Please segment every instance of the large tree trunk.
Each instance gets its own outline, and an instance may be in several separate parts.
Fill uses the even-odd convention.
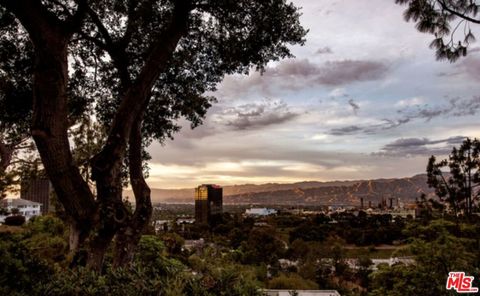
[[[70,227],[69,248],[73,258],[88,236],[94,224],[93,219],[96,207],[93,195],[74,162],[69,144],[67,130],[69,125],[67,121],[68,113],[67,96],[66,92],[68,79],[67,68],[67,51],[66,44],[61,43],[54,47],[50,46],[42,48],[36,47],[34,83],[34,109],[32,129],[32,134],[47,174],[53,186],[57,196],[64,208],[69,218]]]
[[[125,93],[114,118],[107,142],[100,153],[92,159],[92,179],[96,181],[97,189],[97,202],[74,162],[72,157],[67,134],[68,125],[67,88],[68,77],[67,46],[72,34],[79,29],[88,7],[88,1],[79,0],[77,12],[64,21],[56,18],[39,0],[0,0],[0,4],[16,15],[29,34],[35,49],[34,86],[34,97],[32,133],[46,171],[58,197],[71,221],[71,247],[73,251],[79,248],[93,229],[95,233],[89,237],[89,253],[87,265],[91,268],[99,271],[102,267],[105,253],[117,231],[126,227],[128,220],[128,212],[122,202],[121,170],[130,133],[135,121],[139,119],[146,107],[151,90],[160,73],[164,70],[180,39],[186,31],[189,13],[192,8],[190,1],[176,1],[173,15],[170,23],[153,44],[142,69],[135,80]],[[136,209],[138,224],[131,224],[131,228],[141,228],[148,222],[151,210],[149,189],[142,177],[133,177],[132,185],[145,206]]]
[[[12,0],[0,0],[0,4],[6,8],[16,16],[28,33],[33,44],[35,53],[33,83],[33,117],[31,131],[45,169],[58,197],[71,221],[76,237],[71,241],[78,241],[77,246],[90,230],[96,206],[93,196],[87,184],[82,178],[78,169],[73,162],[67,132],[68,126],[67,117],[68,113],[67,96],[68,69],[67,54],[67,48],[68,42],[74,31],[78,29],[83,19],[86,2],[81,0],[76,14],[64,22],[57,19],[44,7],[41,1],[29,0],[20,1]]]
[[[175,3],[175,9],[170,23],[151,46],[150,54],[146,58],[144,66],[133,83],[126,79],[121,82],[128,86],[125,90],[121,103],[116,112],[106,144],[102,150],[92,161],[92,179],[96,181],[98,198],[100,208],[99,212],[102,222],[97,230],[98,234],[92,241],[88,265],[94,269],[98,269],[102,266],[104,254],[108,245],[118,230],[123,229],[117,238],[118,242],[116,266],[124,265],[131,257],[143,229],[143,225],[147,225],[151,214],[150,191],[141,173],[141,128],[142,117],[151,95],[151,90],[158,77],[166,67],[181,37],[186,33],[189,13],[192,8],[190,1],[180,1]],[[122,202],[122,192],[120,175],[128,140],[132,140],[131,133],[134,128],[138,134],[134,135],[135,140],[132,146],[140,145],[140,147],[132,150],[134,154],[140,153],[134,156],[130,155],[136,164],[133,170],[140,169],[140,172],[130,176],[136,199],[140,198],[133,219],[128,219],[128,213]],[[127,251],[120,251],[121,244],[125,247]],[[123,67],[127,70],[126,65],[119,65]],[[113,49],[112,56],[116,56]],[[90,11],[91,16],[96,14]],[[138,164],[137,155],[139,158],[140,164]]]
[[[136,247],[144,230],[149,224],[152,212],[152,205],[150,195],[151,191],[145,180],[143,175],[142,156],[142,118],[136,120],[130,135],[128,156],[129,162],[129,170],[130,180],[134,194],[136,203],[135,210],[133,217],[129,220],[128,224],[120,229],[116,237],[115,246],[114,266],[119,267],[128,265],[132,261]]]
[[[94,157],[91,162],[92,166],[92,179],[96,182],[97,192],[97,199],[99,207],[96,215],[100,221],[95,231],[96,235],[92,238],[89,251],[88,265],[91,269],[100,270],[103,264],[104,257],[108,247],[118,230],[126,225],[129,219],[129,213],[122,201],[122,189],[121,172],[127,145],[127,139],[129,138],[133,122],[138,113],[143,112],[142,107],[143,103],[137,103],[124,110],[125,106],[121,106],[114,120],[106,143],[101,152]],[[132,87],[126,94],[122,101],[130,99],[135,96],[139,96]]]
[[[35,43],[34,96],[32,134],[47,174],[61,203],[64,207],[66,212],[71,219],[72,230],[72,241],[78,242],[71,246],[72,251],[76,250],[91,229],[93,214],[96,208],[93,196],[87,184],[82,177],[72,158],[67,131],[68,126],[67,118],[68,112],[66,91],[68,78],[67,69],[67,45],[65,40],[55,40],[51,37],[42,45]]]

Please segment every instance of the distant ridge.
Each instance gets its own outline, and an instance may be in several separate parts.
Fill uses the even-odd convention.
[[[395,204],[398,198],[401,202],[412,202],[422,194],[433,195],[433,190],[427,186],[427,177],[424,173],[413,177],[401,178],[346,181],[333,181],[327,182],[307,181],[288,184],[269,183],[258,185],[251,184],[224,186],[224,203],[251,204],[303,204],[308,205],[341,204],[360,205],[360,198],[364,198],[365,207],[370,200],[374,206],[384,198],[388,200],[393,197]],[[183,189],[162,189],[152,188],[152,202],[180,203],[193,202],[194,188]],[[123,194],[132,197],[133,193],[127,190]]]

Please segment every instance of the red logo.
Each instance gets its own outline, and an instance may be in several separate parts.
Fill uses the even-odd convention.
[[[456,289],[454,290],[458,293],[476,293],[480,290],[476,287],[473,287],[473,285],[474,277],[465,275],[465,272],[449,272],[449,276],[447,280],[446,287],[447,290]]]

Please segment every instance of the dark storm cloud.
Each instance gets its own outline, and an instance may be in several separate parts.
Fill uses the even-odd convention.
[[[365,125],[354,125],[331,129],[329,134],[337,136],[360,134],[375,134],[386,130],[390,130],[398,127],[415,120],[422,120],[429,121],[438,117],[460,117],[476,115],[480,109],[480,96],[468,99],[456,98],[449,99],[446,104],[435,106],[429,106],[429,105],[409,107],[397,110],[397,114],[401,116],[391,119],[387,118],[381,119],[381,122],[377,124]]]
[[[386,145],[378,152],[372,154],[378,156],[387,156],[404,157],[425,155],[426,156],[434,154],[448,154],[451,150],[453,145],[454,146],[462,143],[465,137],[461,136],[456,136],[445,139],[435,140],[431,140],[427,138],[404,138],[398,139],[393,142]]]
[[[244,130],[254,128],[259,128],[286,122],[298,116],[299,114],[291,111],[287,104],[280,100],[263,100],[265,101],[246,104],[235,107],[227,108],[222,114],[218,116],[226,125],[236,130]]]

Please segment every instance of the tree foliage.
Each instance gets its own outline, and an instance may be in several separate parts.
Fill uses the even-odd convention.
[[[176,1],[172,0],[114,1],[63,0],[49,1],[28,0],[24,3],[12,0],[0,0],[0,25],[11,52],[19,52],[19,55],[8,55],[5,63],[0,65],[0,73],[7,77],[23,77],[26,87],[33,95],[33,108],[25,108],[31,115],[31,132],[47,173],[71,223],[71,250],[75,251],[88,241],[89,245],[89,266],[100,270],[106,250],[116,236],[116,265],[123,265],[132,260],[133,251],[151,215],[150,189],[145,181],[144,169],[145,147],[155,140],[162,141],[179,129],[175,121],[183,116],[195,126],[201,123],[208,109],[215,100],[209,95],[226,74],[247,73],[253,68],[261,71],[269,61],[291,56],[288,45],[303,44],[306,31],[299,25],[299,8],[283,0],[255,1]],[[78,164],[85,165],[85,156],[80,157],[75,164],[70,145],[69,128],[84,116],[97,119],[106,132],[89,162],[92,182],[97,186],[94,193],[82,175]],[[136,208],[131,214],[122,200],[122,181],[126,175],[125,166],[136,200]],[[27,118],[16,116],[13,122],[18,123]]]
[[[30,167],[36,167],[33,142],[29,136],[29,125],[32,113],[32,92],[30,79],[32,71],[31,59],[32,55],[32,48],[25,35],[20,34],[14,39],[13,32],[5,30],[5,25],[12,22],[11,18],[2,17],[0,20],[0,196],[7,191],[15,189],[15,185],[19,185],[22,172],[30,171]]]
[[[478,234],[471,236],[468,232],[452,234],[452,230],[457,229],[457,225],[451,222],[440,220],[434,220],[430,225],[417,227],[413,233],[410,229],[411,242],[409,249],[415,260],[415,264],[395,264],[391,266],[381,265],[378,270],[372,273],[369,279],[371,283],[368,295],[375,296],[384,295],[389,296],[412,295],[453,295],[457,293],[445,291],[445,285],[449,272],[453,270],[465,271],[468,275],[478,276]]]
[[[478,205],[480,178],[480,142],[476,139],[472,140],[467,138],[459,148],[454,147],[451,152],[448,159],[437,161],[435,156],[431,156],[427,165],[428,185],[434,188],[438,197],[449,205],[453,211],[455,215],[461,211],[467,216],[471,215]]]
[[[476,39],[470,24],[480,24],[480,19],[478,15],[480,4],[475,0],[395,0],[395,3],[408,6],[404,13],[405,20],[415,22],[417,30],[434,35],[434,39],[429,46],[436,51],[436,58],[442,60],[448,60],[453,62],[466,55],[468,48]]]

